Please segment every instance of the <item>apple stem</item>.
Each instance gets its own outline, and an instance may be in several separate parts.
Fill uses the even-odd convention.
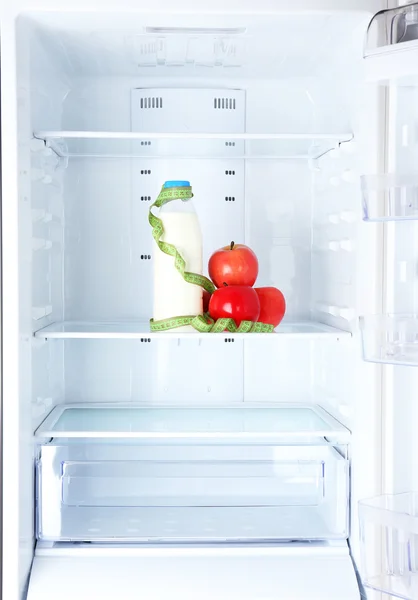
[[[223,285],[226,287],[228,287],[228,284],[225,282],[223,282]]]
[[[233,240],[230,245],[230,250],[233,250],[235,242]]]

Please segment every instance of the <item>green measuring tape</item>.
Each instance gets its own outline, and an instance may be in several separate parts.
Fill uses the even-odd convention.
[[[152,228],[152,235],[160,250],[174,258],[174,266],[186,282],[200,286],[211,294],[215,291],[216,287],[209,279],[202,275],[186,271],[186,262],[174,245],[165,242],[160,239],[164,233],[164,227],[161,219],[151,212],[154,207],[160,208],[168,202],[179,199],[185,202],[193,197],[191,186],[183,187],[163,188],[156,200],[149,209],[149,222]],[[193,315],[191,316],[178,316],[157,321],[150,320],[151,331],[166,331],[184,326],[191,326],[199,332],[204,333],[219,333],[227,330],[232,333],[247,333],[251,332],[268,333],[273,331],[273,325],[258,322],[242,321],[238,328],[232,318],[222,318],[215,321],[208,315]]]

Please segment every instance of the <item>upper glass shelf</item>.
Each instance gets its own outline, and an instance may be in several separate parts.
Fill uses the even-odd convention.
[[[61,157],[100,157],[145,158],[153,159],[170,157],[183,158],[244,159],[315,159],[338,147],[342,143],[351,141],[354,136],[350,133],[176,133],[134,132],[66,131],[36,131],[34,137],[43,141]]]
[[[326,336],[338,339],[342,336],[351,336],[350,332],[340,330],[322,323],[314,321],[291,322],[287,321],[282,322],[273,334],[263,333],[236,333],[232,334],[228,332],[207,334],[209,333],[175,331],[177,330],[150,332],[149,322],[132,321],[110,322],[64,321],[53,323],[35,332],[35,337],[46,340],[51,339],[150,339],[177,339],[181,338],[188,339],[194,338],[203,339],[223,339],[227,338],[252,339],[269,336],[273,336],[277,339],[282,336],[291,337],[297,337],[322,338]]]
[[[394,82],[399,85],[410,85],[418,81],[418,2],[411,2],[402,6],[378,12],[370,22],[366,35],[364,50],[364,57],[366,61],[366,75],[369,80],[384,83]]]
[[[254,405],[223,407],[150,407],[134,405],[87,404],[61,405],[54,408],[35,433],[36,437],[91,438],[132,438],[179,439],[201,438],[230,439],[285,438],[292,437],[302,438],[347,435],[349,431],[324,410],[318,406],[288,404]]]

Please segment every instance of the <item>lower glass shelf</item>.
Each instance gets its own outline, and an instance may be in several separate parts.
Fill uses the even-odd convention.
[[[418,315],[412,314],[384,314],[380,315],[368,315],[360,318],[360,326],[362,334],[363,357],[365,361],[380,363],[409,366],[418,366]]]
[[[347,445],[333,446],[322,440],[315,443],[277,445],[265,444],[256,445],[214,444],[203,442],[162,444],[149,441],[60,439],[41,445],[37,469],[37,539],[54,541],[206,542],[345,539],[347,535],[348,475]]]
[[[362,559],[363,580],[366,586],[381,592],[406,600],[416,600],[418,596],[418,493],[411,492],[394,495],[384,495],[359,502],[360,535]]]
[[[365,175],[361,177],[361,181],[363,201],[363,216],[365,221],[381,221],[414,220],[418,219],[418,175],[384,174],[375,175]]]
[[[83,403],[56,406],[42,423],[35,433],[36,437],[51,438],[117,438],[168,439],[238,439],[242,440],[296,438],[300,439],[313,437],[338,436],[339,440],[348,438],[350,432],[328,413],[317,405],[274,403],[266,405],[262,403],[243,403],[230,406],[156,406],[130,403],[120,404]]]

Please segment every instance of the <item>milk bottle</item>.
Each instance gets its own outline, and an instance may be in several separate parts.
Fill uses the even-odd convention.
[[[174,265],[174,258],[162,252],[154,240],[154,298],[153,317],[155,321],[179,316],[198,315],[203,313],[202,300],[202,287],[186,282]],[[161,208],[158,215],[164,225],[164,234],[160,239],[175,246],[184,259],[186,264],[185,270],[202,275],[202,237],[199,222],[191,199],[184,200],[178,199],[164,204]],[[170,188],[190,186],[190,181],[166,181],[163,187]],[[195,331],[190,325],[174,329],[174,331]]]

